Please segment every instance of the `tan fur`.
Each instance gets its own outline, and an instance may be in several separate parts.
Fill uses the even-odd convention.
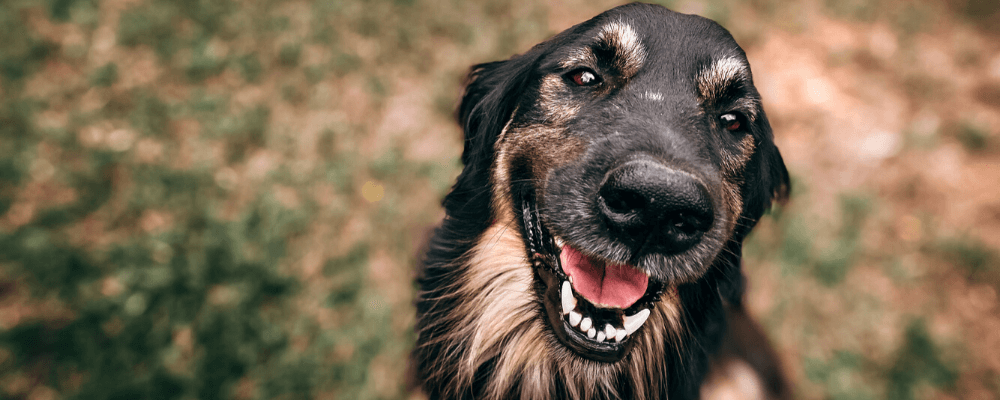
[[[664,357],[648,357],[678,348],[685,342],[681,318],[681,307],[675,295],[668,295],[655,306],[646,324],[632,336],[636,347],[622,362],[613,364],[590,361],[571,354],[569,350],[559,345],[545,326],[546,320],[537,306],[532,287],[532,267],[524,255],[523,241],[511,221],[504,221],[489,227],[459,269],[466,278],[456,287],[455,296],[465,299],[459,309],[453,314],[457,320],[439,322],[454,328],[439,338],[464,357],[452,361],[462,364],[452,393],[458,393],[471,387],[477,367],[494,357],[498,357],[482,399],[504,399],[510,382],[518,377],[522,378],[520,399],[545,399],[550,397],[553,381],[559,380],[576,393],[577,399],[588,399],[615,393],[616,380],[620,376],[634,380],[630,385],[641,398],[660,398],[666,394],[657,392],[659,386],[646,381],[667,375]]]
[[[725,57],[714,61],[710,66],[699,72],[696,78],[700,97],[703,104],[710,105],[716,101],[728,87],[742,83],[750,84],[751,79],[749,66],[744,62],[734,57]],[[741,97],[736,104],[737,107],[747,111],[747,117],[750,123],[754,122],[757,117],[754,111],[760,108],[758,99]]]
[[[503,220],[512,221],[514,216],[508,214],[514,209],[512,206],[509,191],[509,178],[507,168],[497,168],[496,165],[509,165],[509,160],[510,156],[508,146],[505,146],[514,116],[519,112],[515,109],[512,117],[498,135],[498,139],[494,145],[494,150],[497,155],[492,171],[491,177],[493,190],[492,202],[494,214],[503,213],[507,215],[493,215],[494,220]]]
[[[737,151],[735,152],[724,151],[722,159],[722,169],[724,196],[729,213],[735,217],[739,215],[743,206],[741,190],[743,183],[743,173],[746,165],[756,148],[755,139],[752,135],[745,135],[739,143]],[[735,224],[734,219],[727,228],[731,232]]]
[[[748,162],[756,148],[755,139],[753,135],[745,135],[738,144],[738,148],[736,152],[726,152],[722,160],[722,173],[724,177],[730,180],[735,180],[742,176],[746,163]]]
[[[573,50],[568,58],[559,63],[562,68],[568,69],[580,66],[589,66],[597,64],[597,59],[590,47],[586,47]]]
[[[561,78],[556,75],[550,75],[543,78],[536,107],[543,112],[545,120],[527,125],[518,125],[512,122],[518,118],[516,111],[500,134],[495,146],[498,155],[493,168],[494,187],[497,191],[494,200],[495,210],[511,210],[509,195],[506,191],[509,187],[508,168],[514,159],[527,158],[531,160],[532,174],[539,182],[543,182],[548,171],[572,161],[585,150],[585,144],[566,131],[565,124],[572,120],[579,111],[580,105],[573,102],[566,94],[567,89]],[[539,183],[539,197],[544,193]]]
[[[714,96],[715,91],[739,80],[746,79],[748,68],[745,63],[734,57],[727,57],[715,60],[711,66],[701,71],[697,78],[699,91],[702,97],[706,98]]]
[[[557,75],[548,75],[543,78],[540,89],[540,96],[537,105],[539,109],[543,110],[545,119],[544,123],[561,126],[572,120],[576,116],[580,109],[580,105],[573,102],[566,94],[567,89],[561,77]]]
[[[615,55],[614,66],[625,79],[629,78],[635,75],[643,65],[646,57],[646,51],[641,42],[641,39],[636,32],[629,24],[624,21],[617,21],[606,24],[596,37],[599,43],[613,50]]]
[[[531,159],[532,177],[538,181],[536,187],[540,198],[544,193],[544,186],[540,183],[545,181],[547,173],[553,169],[575,160],[585,149],[585,144],[579,139],[570,135],[564,128],[541,125],[529,125],[529,126],[513,128],[509,140],[505,144],[503,152],[506,156],[504,161],[511,161],[515,159]],[[503,165],[506,170],[510,163],[497,165]]]

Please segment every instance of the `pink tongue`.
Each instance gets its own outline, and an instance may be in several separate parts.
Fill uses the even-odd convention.
[[[573,279],[572,286],[578,293],[594,304],[608,307],[627,308],[636,302],[646,291],[648,284],[648,277],[642,272],[634,267],[624,264],[607,264],[602,261],[591,259],[569,246],[564,246],[560,258],[563,270]]]

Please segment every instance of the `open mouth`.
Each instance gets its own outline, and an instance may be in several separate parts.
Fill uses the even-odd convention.
[[[675,289],[650,277],[646,272],[632,265],[613,262],[591,254],[553,235],[540,223],[534,202],[525,200],[522,205],[526,241],[537,278],[543,284],[538,287],[550,326],[560,342],[582,357],[597,361],[614,362],[621,360],[627,354],[635,336],[642,328],[651,314],[653,306],[666,291],[674,293]]]

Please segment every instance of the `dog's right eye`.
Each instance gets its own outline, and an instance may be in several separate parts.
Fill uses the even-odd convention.
[[[593,71],[587,68],[582,68],[569,72],[567,76],[576,86],[593,86],[599,84],[601,81],[600,77]]]

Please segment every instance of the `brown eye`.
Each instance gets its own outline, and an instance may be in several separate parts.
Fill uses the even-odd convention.
[[[741,129],[743,125],[740,118],[737,114],[733,113],[722,114],[719,118],[721,124],[728,132],[733,132],[737,131]]]
[[[583,68],[583,69],[574,70],[568,74],[569,79],[575,84],[579,86],[593,86],[600,83],[600,78],[592,71],[588,69]]]

